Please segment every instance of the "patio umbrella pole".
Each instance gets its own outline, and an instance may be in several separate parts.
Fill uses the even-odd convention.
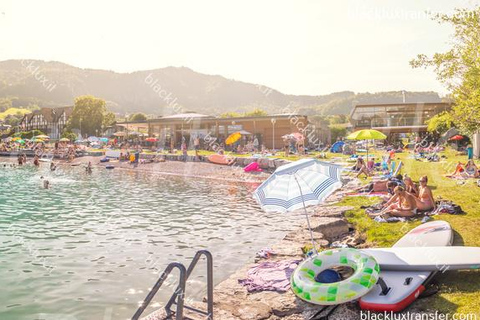
[[[308,214],[306,208],[302,191],[301,187],[295,174],[295,172],[293,175],[298,186],[300,191],[300,193],[302,200],[304,211],[307,221],[308,228],[310,233],[311,240],[313,248],[315,254],[318,254],[318,252],[315,245],[312,229],[310,223]]]

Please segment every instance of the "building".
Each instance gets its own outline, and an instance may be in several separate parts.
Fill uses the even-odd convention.
[[[195,113],[183,113],[140,122],[130,123],[128,122],[116,123],[126,131],[147,131],[149,136],[154,136],[159,139],[160,145],[164,145],[168,146],[172,138],[176,147],[178,147],[183,139],[191,143],[196,136],[203,138],[203,143],[210,141],[223,142],[231,134],[235,132],[241,132],[244,139],[252,139],[257,138],[259,145],[263,145],[267,148],[282,149],[284,144],[282,136],[292,133],[297,132],[303,133],[309,142],[318,144],[319,140],[317,136],[321,129],[314,127],[308,120],[307,116],[294,114],[284,114],[268,116],[222,118]],[[327,127],[322,130],[328,130]]]
[[[350,121],[354,131],[362,129],[374,129],[382,132],[386,134],[395,133],[411,133],[416,132],[423,133],[427,131],[426,121],[432,118],[433,116],[445,111],[450,110],[452,104],[440,102],[438,103],[413,103],[381,104],[356,105],[351,112],[350,117]]]
[[[61,107],[59,108],[43,108],[36,110],[31,113],[25,115],[22,119],[19,125],[20,130],[24,131],[39,130],[46,134],[52,139],[59,139],[67,123],[69,118],[73,111],[73,107]]]

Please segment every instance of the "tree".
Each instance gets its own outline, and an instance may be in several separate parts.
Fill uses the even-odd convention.
[[[334,124],[329,126],[331,133],[331,141],[333,142],[337,141],[337,139],[341,137],[345,137],[347,132],[345,125]]]
[[[238,117],[242,117],[242,114],[235,112],[227,112],[222,114],[221,113],[220,118],[229,118]]]
[[[145,121],[147,120],[147,116],[145,114],[141,113],[134,113],[136,114],[132,114],[129,118],[129,121]]]
[[[71,141],[75,141],[77,137],[74,133],[70,131],[64,130],[61,135],[61,138],[66,138],[70,140]]]
[[[446,132],[451,128],[454,127],[454,124],[452,115],[448,112],[443,112],[434,116],[430,119],[426,121],[427,126],[427,130],[432,133],[442,134]]]
[[[106,111],[106,102],[102,99],[96,98],[92,96],[82,96],[76,98],[73,111],[69,121],[68,129],[70,130],[73,128],[79,129],[83,134],[91,135],[95,135],[102,131],[102,127]]]
[[[112,112],[108,112],[104,114],[103,125],[103,129],[104,129],[115,124],[116,122],[116,118],[114,113]]]
[[[439,23],[446,23],[451,24],[454,28],[453,43],[452,41],[451,49],[443,53],[436,53],[430,58],[423,54],[418,55],[417,58],[410,62],[411,66],[415,68],[422,67],[433,67],[438,79],[445,84],[452,94],[454,105],[449,113],[457,127],[465,134],[471,134],[477,132],[480,127],[480,6],[472,10],[464,9],[457,9],[453,15],[438,14],[435,18]]]
[[[245,112],[244,115],[246,117],[252,117],[263,116],[267,116],[268,114],[267,112],[261,109],[257,108],[253,109],[255,110],[249,112]]]

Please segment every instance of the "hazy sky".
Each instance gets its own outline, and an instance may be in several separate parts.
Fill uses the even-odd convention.
[[[455,7],[471,7],[480,1],[466,0],[359,0],[315,1],[249,0],[233,1],[225,0],[119,1],[11,0],[0,0],[0,60],[13,59],[31,59],[54,60],[85,68],[106,69],[122,72],[127,72],[171,66],[185,66],[202,73],[223,75],[228,78],[267,85],[285,93],[298,94],[323,94],[345,90],[373,92],[391,90],[428,90],[445,92],[431,71],[412,69],[407,62],[419,53],[430,54],[447,49],[452,30],[431,20],[426,11],[448,13]]]

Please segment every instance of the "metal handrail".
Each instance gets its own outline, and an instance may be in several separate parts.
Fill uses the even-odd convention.
[[[179,284],[172,297],[178,296],[177,308],[176,313],[176,320],[183,320],[183,315],[184,297],[186,282],[186,276],[187,272],[185,266],[177,262],[169,264],[145,299],[137,310],[131,320],[138,320],[143,312],[153,299],[156,294],[168,276],[174,268],[178,268],[180,273]]]
[[[207,250],[201,250],[196,253],[189,266],[187,270],[186,277],[188,279],[198,262],[202,255],[204,255],[207,261],[207,312],[191,307],[186,306],[184,307],[188,309],[206,315],[208,320],[213,320],[213,257],[211,253]],[[175,302],[176,298],[176,295],[172,295],[165,307],[167,313],[167,317],[171,315],[171,306],[176,303],[178,308],[178,303]]]
[[[196,253],[187,270],[184,265],[177,262],[169,264],[145,299],[132,318],[132,320],[138,320],[141,315],[152,300],[168,276],[174,268],[178,268],[180,272],[179,284],[166,305],[165,310],[168,319],[173,315],[171,308],[173,304],[176,304],[175,319],[178,320],[183,320],[183,312],[184,308],[207,316],[207,320],[213,320],[213,256],[208,250],[201,250]],[[188,306],[184,305],[186,284],[187,280],[193,271],[202,255],[206,256],[207,264],[207,312]]]

